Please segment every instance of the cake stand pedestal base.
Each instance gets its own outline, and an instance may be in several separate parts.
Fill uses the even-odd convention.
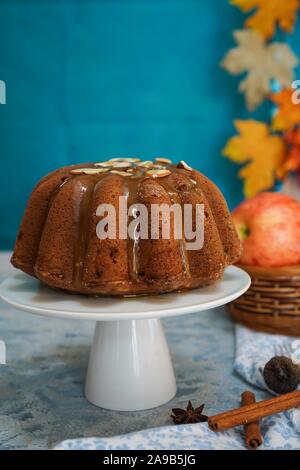
[[[226,304],[243,294],[251,284],[249,275],[234,265],[226,269],[222,280],[213,285],[180,293],[130,298],[102,298],[72,295],[43,286],[34,278],[22,273],[17,272],[3,282],[0,287],[0,296],[4,301],[17,308],[33,314],[71,320],[96,321],[96,327],[89,362],[85,388],[86,398],[94,405],[114,410],[127,411],[134,411],[152,408],[163,404],[172,399],[176,392],[176,384],[170,354],[162,326],[159,319],[198,312]]]
[[[142,410],[156,407],[171,400],[176,395],[176,383],[171,358],[162,325],[159,319],[148,319],[144,320],[129,320],[97,322],[92,345],[85,386],[85,395],[88,400],[97,406],[113,410],[126,411]]]

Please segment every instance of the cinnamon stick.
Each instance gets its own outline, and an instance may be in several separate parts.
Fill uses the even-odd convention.
[[[245,440],[247,448],[254,450],[258,448],[263,442],[263,439],[260,431],[260,427],[259,420],[251,423],[245,424],[244,428],[245,432]],[[256,402],[255,394],[250,391],[244,391],[241,396],[241,405],[244,406],[249,405]]]
[[[238,426],[258,421],[262,418],[288,410],[294,408],[300,407],[300,391],[297,391],[285,394],[269,399],[254,403],[235,409],[213,416],[208,419],[208,424],[211,430],[217,432]]]

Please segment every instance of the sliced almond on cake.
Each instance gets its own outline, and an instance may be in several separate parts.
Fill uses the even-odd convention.
[[[71,170],[71,173],[74,174],[85,174],[87,175],[100,174],[108,171],[108,168],[77,168],[79,169],[75,169]]]
[[[138,163],[138,166],[145,167],[145,168],[149,168],[153,166],[153,162],[151,161],[142,161]]]
[[[185,161],[181,160],[178,164],[177,166],[178,168],[182,168],[186,170],[191,171],[194,169],[190,167]]]
[[[169,159],[161,157],[157,157],[156,159],[155,157],[155,161],[161,163],[167,164],[171,164],[173,162]]]
[[[116,170],[114,169],[110,171],[110,173],[115,174],[117,174],[121,176],[127,177],[131,177],[132,175],[132,174],[125,171],[120,170]]]
[[[171,174],[171,172],[169,170],[165,169],[154,169],[152,170],[148,170],[146,173],[147,176],[150,176],[154,178],[158,178],[167,176]]]
[[[111,164],[113,168],[121,168],[125,169],[126,168],[130,168],[132,166],[130,162],[116,161],[118,162],[112,162]]]
[[[133,162],[131,163],[139,162],[140,160],[139,158],[123,157],[119,157],[117,158],[113,158],[108,161],[111,162]]]
[[[111,162],[105,161],[103,162],[98,162],[93,164],[98,167],[98,166],[101,167],[110,167],[112,165]]]

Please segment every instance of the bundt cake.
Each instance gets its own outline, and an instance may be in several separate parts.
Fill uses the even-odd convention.
[[[76,293],[99,295],[131,295],[160,293],[194,288],[209,284],[221,278],[225,267],[237,261],[240,255],[240,243],[224,198],[216,186],[208,179],[182,161],[177,165],[164,158],[158,158],[153,162],[130,158],[115,158],[104,162],[68,166],[57,170],[44,177],[37,185],[30,196],[15,245],[11,261],[14,266],[37,278],[49,286]],[[198,204],[204,204],[204,243],[202,249],[187,251],[185,238],[177,239],[172,233],[169,239],[155,238],[123,238],[118,227],[115,238],[100,239],[97,233],[97,225],[100,219],[96,209],[102,204],[112,204],[118,218],[120,209],[118,203],[120,196],[125,196],[129,207],[133,203],[144,204],[147,208],[152,204],[189,204],[194,208]],[[151,231],[151,218],[147,226]]]

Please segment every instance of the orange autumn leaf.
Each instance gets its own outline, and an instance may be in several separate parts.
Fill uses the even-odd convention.
[[[275,34],[277,25],[279,25],[282,30],[286,32],[292,32],[297,16],[297,11],[300,6],[299,0],[231,0],[230,3],[238,7],[243,12],[247,13],[256,8],[256,10],[245,22],[245,26],[259,32],[265,39],[269,39]]]
[[[284,138],[286,142],[288,147],[288,151],[285,159],[282,165],[278,170],[278,175],[280,179],[284,178],[288,172],[293,171],[300,172],[300,127],[292,130],[285,133]]]
[[[270,95],[271,99],[278,107],[273,117],[272,122],[272,128],[276,131],[282,131],[290,129],[296,125],[300,124],[300,104],[293,103],[292,96],[295,90],[288,88],[286,88],[281,91],[277,93],[273,93]]]
[[[276,172],[282,165],[286,151],[286,146],[284,141],[281,137],[271,134],[269,126],[265,123],[254,120],[235,120],[235,126],[239,134],[229,139],[223,151],[223,155],[227,157],[232,161],[236,163],[248,163],[239,171],[239,176],[244,179],[244,193],[247,198],[251,197],[262,191],[269,189],[274,185],[276,178]]]

